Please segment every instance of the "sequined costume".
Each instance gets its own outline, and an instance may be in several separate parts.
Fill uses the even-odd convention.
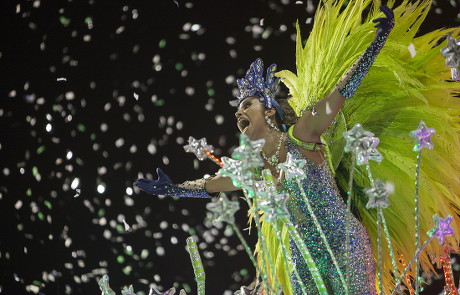
[[[345,241],[346,206],[340,195],[336,184],[326,162],[317,164],[305,158],[294,144],[287,140],[286,145],[287,151],[296,159],[306,159],[307,163],[304,167],[307,178],[301,182],[306,194],[340,266],[344,274],[346,270]],[[284,180],[285,189],[290,195],[288,206],[291,216],[291,221],[295,224],[313,256],[330,294],[345,294],[341,282],[323,243],[319,233],[316,229],[311,217],[306,208],[305,202],[299,190],[297,183]],[[349,280],[349,291],[353,294],[375,294],[375,269],[370,241],[364,228],[357,219],[351,218],[350,258],[348,259],[352,276]],[[316,294],[317,290],[309,271],[295,245],[291,243],[292,256],[296,266],[307,288],[308,294]],[[293,294],[302,294],[297,283],[293,281]]]

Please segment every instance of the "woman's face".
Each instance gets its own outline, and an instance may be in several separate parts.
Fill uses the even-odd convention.
[[[248,97],[241,103],[235,115],[237,120],[237,125],[241,133],[242,133],[248,136],[250,140],[254,141],[263,138],[265,127],[266,129],[266,123],[264,118],[266,110],[265,105],[258,100],[258,97]]]

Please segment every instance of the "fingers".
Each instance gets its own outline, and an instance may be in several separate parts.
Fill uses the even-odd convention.
[[[168,184],[172,184],[172,182],[168,175],[163,172],[160,168],[157,168],[156,171],[158,175],[158,178],[156,182],[157,185]]]
[[[388,20],[385,18],[376,18],[378,19],[373,19],[372,22],[376,23],[380,23],[380,22]]]
[[[394,13],[392,9],[391,9],[387,6],[380,6],[380,10],[385,14],[387,18],[392,19],[394,18]]]
[[[138,182],[143,183],[150,183],[151,181],[151,180],[143,178],[140,178],[133,184],[140,183]]]

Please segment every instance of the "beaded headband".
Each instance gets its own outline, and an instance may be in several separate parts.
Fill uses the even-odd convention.
[[[264,104],[267,109],[271,109],[274,108],[279,118],[282,122],[284,119],[284,113],[280,106],[275,99],[275,93],[278,87],[281,78],[275,78],[276,64],[270,65],[267,69],[266,79],[263,78],[264,66],[262,60],[258,57],[251,65],[244,78],[237,79],[237,83],[239,91],[237,95],[238,99],[230,102],[232,106],[238,107],[246,98],[258,95],[260,102]]]

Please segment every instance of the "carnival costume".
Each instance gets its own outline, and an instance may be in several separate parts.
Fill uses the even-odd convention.
[[[299,29],[297,26],[296,75],[288,70],[275,73],[288,88],[291,96],[289,102],[299,117],[306,111],[315,112],[315,104],[336,86],[344,97],[349,98],[323,137],[326,144],[326,155],[328,162],[318,165],[308,161],[304,169],[309,178],[298,185],[285,179],[284,187],[291,196],[288,206],[292,223],[296,224],[314,259],[328,291],[334,294],[346,294],[345,290],[324,241],[299,195],[301,186],[309,199],[324,235],[342,271],[348,262],[353,277],[347,279],[350,294],[370,294],[375,292],[375,270],[366,229],[375,250],[377,237],[377,212],[366,209],[368,198],[363,191],[371,185],[365,166],[355,167],[352,156],[344,153],[343,132],[359,123],[380,139],[379,151],[384,157],[383,162],[370,165],[374,177],[393,182],[396,192],[384,214],[395,253],[410,259],[415,252],[413,233],[414,172],[417,160],[412,150],[413,142],[408,134],[422,119],[437,130],[436,148],[426,155],[421,170],[420,202],[422,206],[420,227],[422,240],[427,238],[426,232],[432,227],[432,217],[435,213],[441,216],[453,215],[453,223],[459,228],[460,184],[458,180],[460,157],[460,101],[454,97],[459,87],[458,83],[448,82],[450,73],[438,51],[448,43],[439,41],[448,33],[458,36],[460,29],[437,30],[419,37],[415,35],[429,11],[431,0],[419,1],[413,4],[406,1],[393,9],[396,27],[378,27],[377,36],[374,40],[373,20],[382,21],[376,0],[358,0],[344,7],[345,0],[323,0],[316,12],[314,26],[304,47]],[[247,97],[257,95],[268,109],[275,108],[279,121],[283,120],[282,110],[273,98],[278,79],[274,77],[275,67],[270,67],[266,79],[262,79],[263,65],[257,60],[251,67],[245,78],[238,81],[240,92],[236,106]],[[179,196],[209,197],[201,182],[176,185],[161,170],[157,181],[141,179],[135,184],[149,193]],[[301,294],[295,277],[286,271],[284,258],[277,255],[280,247],[273,228],[264,222],[262,232],[274,261],[275,275],[267,280],[280,282],[284,294]],[[333,177],[343,191],[353,191],[351,201],[366,231],[354,217],[349,226],[351,251],[344,259],[346,210]],[[295,245],[291,243],[291,252],[302,281],[310,295],[317,292],[310,273]],[[432,243],[427,246],[419,261],[424,271],[432,271],[432,264],[444,251],[443,245]],[[383,285],[379,287],[389,293],[394,287],[392,261],[388,258],[383,261]],[[294,138],[286,141],[286,148],[295,159],[304,158],[294,144],[300,145]],[[452,239],[446,239],[444,246],[456,251],[459,233],[455,232]],[[353,188],[348,185],[350,170],[354,168]],[[397,273],[403,273],[403,264],[399,262]],[[370,9],[364,21],[362,14],[370,5]],[[289,238],[283,230],[285,244],[289,244]],[[388,1],[388,7],[393,8],[395,1]],[[382,250],[385,257],[389,257],[387,248]]]

